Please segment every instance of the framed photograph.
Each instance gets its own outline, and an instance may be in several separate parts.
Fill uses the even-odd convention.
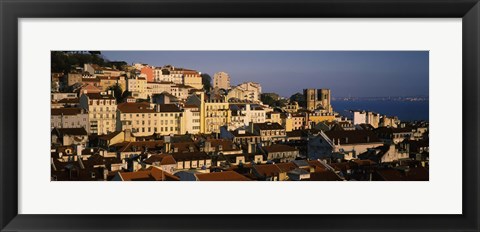
[[[0,0],[1,20],[0,136],[1,198],[0,231],[177,231],[195,230],[246,231],[371,231],[480,231],[479,214],[479,75],[480,6],[477,0],[353,1],[162,1],[7,1]]]

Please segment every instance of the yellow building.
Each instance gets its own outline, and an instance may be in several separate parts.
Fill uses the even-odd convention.
[[[282,117],[282,124],[281,124],[285,129],[286,132],[290,132],[294,130],[308,129],[308,125],[306,120],[306,116],[302,114],[287,114]]]
[[[196,89],[203,89],[203,86],[202,79],[198,72],[185,72],[183,79],[183,84],[187,86],[191,86]]]
[[[299,110],[299,106],[298,102],[294,101],[289,103],[284,107],[282,107],[285,112],[290,113],[295,113]]]
[[[134,136],[148,136],[154,133],[163,135],[180,134],[182,125],[181,121],[182,114],[181,110],[174,104],[160,104],[153,106],[145,102],[140,103],[130,102],[126,102],[118,105],[117,116],[118,120],[116,126],[117,130],[131,130]]]
[[[85,92],[81,95],[80,100],[80,106],[84,109],[88,111],[89,117],[89,125],[90,127],[89,132],[93,134],[99,134],[97,135],[106,134],[115,131],[116,119],[116,112],[117,108],[116,101],[111,91],[106,92],[96,93],[91,93]]]
[[[315,125],[321,122],[331,122],[335,120],[335,115],[332,113],[311,113],[309,114],[308,115],[308,123],[311,124],[315,124]]]
[[[227,125],[230,123],[231,116],[231,112],[229,108],[229,103],[222,100],[210,100],[205,102],[205,133],[220,133],[220,127]]]
[[[200,111],[200,133],[208,133],[206,134],[215,133],[220,133],[220,127],[230,124],[231,112],[229,108],[229,103],[222,100],[205,100],[205,95],[203,92],[199,92],[196,94],[194,94],[188,97],[187,104],[194,105],[198,107]]]
[[[132,93],[132,97],[137,98],[146,99],[148,94],[147,91],[147,82],[146,78],[140,77],[136,77],[127,80],[127,90]]]
[[[117,77],[107,76],[97,76],[97,78],[99,81],[99,86],[102,90],[106,90],[111,86],[113,86],[117,84],[121,87],[122,91],[125,91],[126,89],[126,82],[125,77],[121,76]]]
[[[273,123],[277,123],[281,125],[282,124],[281,113],[279,112],[275,112],[271,111],[273,112],[268,112],[266,113],[266,117],[265,122]]]

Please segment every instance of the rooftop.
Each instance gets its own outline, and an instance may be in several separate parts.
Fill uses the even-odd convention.
[[[199,181],[250,181],[250,179],[234,171],[224,171],[222,172],[203,173],[199,173],[195,175]]]

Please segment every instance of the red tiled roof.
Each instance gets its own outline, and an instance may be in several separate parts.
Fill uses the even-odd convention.
[[[82,109],[78,108],[55,108],[51,109],[51,115],[75,115],[80,114],[82,113]]]
[[[200,181],[250,181],[250,179],[234,171],[224,171],[222,172],[218,172],[206,173],[196,174],[197,179]]]
[[[117,109],[122,113],[153,113],[156,111],[155,110],[151,108],[149,103],[147,102],[135,103],[125,102],[124,102],[117,105]]]
[[[273,164],[266,164],[262,165],[255,165],[254,168],[258,174],[265,177],[269,177],[276,176],[283,172],[277,165]]]
[[[336,130],[332,131],[329,131],[325,132],[325,133],[329,139],[336,143],[340,140],[340,145],[345,144],[351,144],[372,143],[379,143],[381,142],[377,135],[371,131],[363,130]]]
[[[125,182],[126,181],[161,181],[174,180],[178,181],[180,179],[179,178],[166,172],[165,172],[158,168],[151,168],[151,169],[134,172],[119,172],[119,174]]]
[[[299,151],[293,147],[287,145],[281,144],[272,144],[274,145],[263,147],[263,149],[268,152],[267,153],[282,152],[295,151]]]

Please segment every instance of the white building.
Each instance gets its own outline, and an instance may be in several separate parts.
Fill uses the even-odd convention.
[[[56,128],[78,128],[83,127],[88,133],[89,129],[89,115],[84,109],[80,108],[59,108],[55,109],[51,109],[51,129]]]
[[[360,130],[333,130],[335,131],[320,132],[318,135],[310,136],[308,140],[308,158],[311,159],[339,158],[350,159],[354,159],[358,158],[358,155],[367,151],[369,149],[384,145],[383,142],[372,131]]]
[[[380,120],[380,114],[368,111],[353,111],[353,123],[354,125],[363,124],[369,124],[375,128],[376,128],[379,126]]]
[[[182,129],[181,134],[196,134],[200,133],[200,125],[201,127],[200,119],[201,121],[200,114],[200,110],[198,106],[192,105],[185,105],[183,108],[183,123],[184,127]]]
[[[266,112],[264,108],[256,104],[230,104],[231,115],[231,120],[228,126],[228,130],[235,130],[235,129],[247,126],[251,123],[262,123],[266,122]]]

